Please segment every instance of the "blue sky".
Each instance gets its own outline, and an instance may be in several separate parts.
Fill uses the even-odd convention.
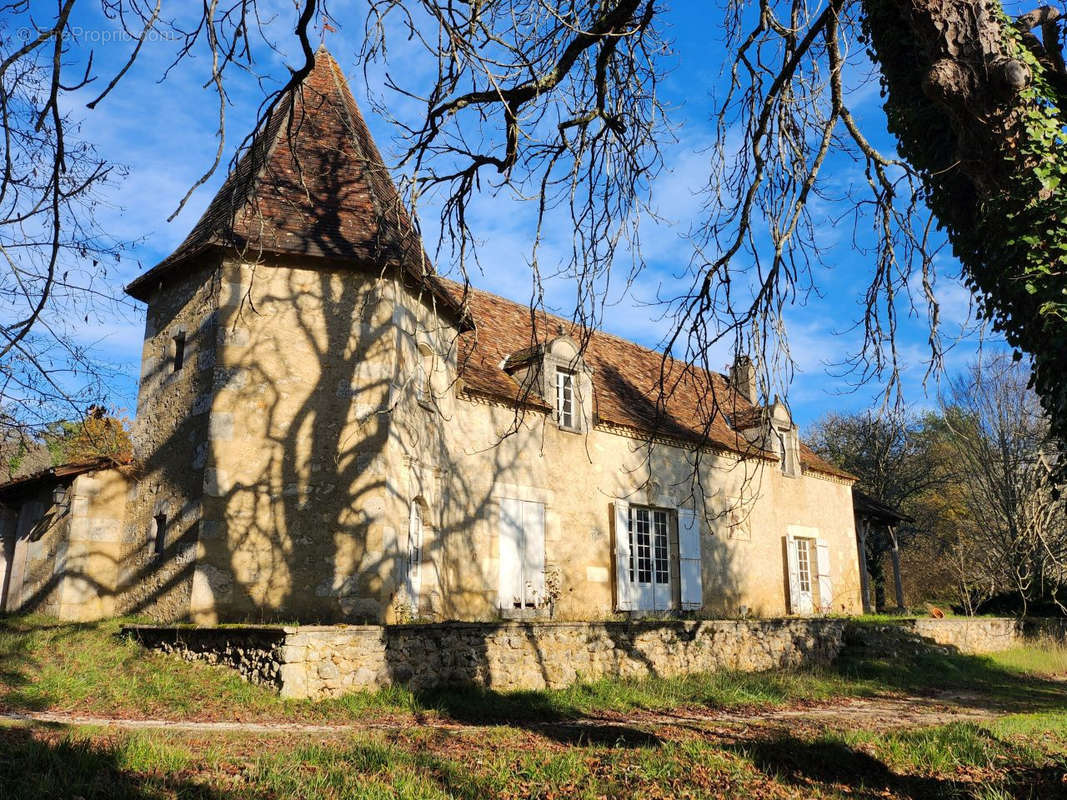
[[[174,42],[151,41],[115,92],[92,112],[83,107],[91,92],[73,99],[69,109],[82,120],[81,134],[96,143],[105,158],[127,165],[130,173],[98,212],[105,227],[119,237],[138,241],[107,280],[125,283],[167,255],[191,228],[222,179],[221,172],[197,192],[174,222],[166,222],[184,193],[210,163],[216,145],[213,135],[218,116],[213,95],[201,85],[207,73],[202,59],[158,82],[174,53]],[[642,240],[650,268],[625,296],[614,297],[604,326],[612,332],[655,347],[669,324],[650,303],[659,291],[667,293],[692,253],[684,235],[699,218],[702,200],[698,193],[709,173],[707,147],[714,142],[712,93],[723,86],[719,73],[725,59],[720,10],[698,0],[675,0],[665,16],[663,30],[675,47],[660,97],[672,106],[678,141],[663,143],[666,168],[653,187],[653,204],[666,222],[642,225]],[[853,246],[852,223],[837,221],[846,208],[835,202],[819,202],[815,215],[825,238],[824,266],[815,274],[819,292],[786,313],[790,347],[798,368],[787,397],[796,419],[804,426],[826,411],[857,410],[877,403],[882,387],[877,382],[855,389],[834,365],[855,349],[856,334],[851,328],[860,315],[870,256]],[[472,226],[480,240],[481,274],[471,274],[474,285],[525,303],[530,295],[531,277],[523,262],[532,238],[532,204],[501,196],[480,198],[472,210]],[[326,44],[341,65],[388,162],[398,154],[395,131],[373,112],[368,93],[385,102],[401,117],[418,112],[412,103],[385,93],[382,67],[372,68],[366,81],[356,63],[365,5],[351,0],[329,4],[338,31],[326,35]],[[115,407],[134,409],[143,325],[143,308],[132,302],[119,314],[91,318],[78,335],[104,359],[117,365],[125,377],[115,384]],[[922,386],[928,355],[926,318],[902,305],[899,344],[905,363],[906,402],[918,409],[933,404],[937,383]],[[92,46],[104,80],[124,61],[133,43],[116,36],[114,25],[89,4],[73,24],[84,45]],[[958,268],[947,252],[938,262],[938,290],[946,343],[972,328],[969,294],[957,278]],[[230,84],[226,158],[251,125],[262,91],[248,77]],[[876,85],[855,91],[852,108],[877,145],[891,151]],[[946,368],[956,371],[974,357],[981,344],[973,332],[956,342],[946,354]],[[402,71],[406,82],[417,84],[423,65],[396,40],[389,69]],[[857,176],[856,166],[842,157],[827,164],[828,173],[845,188]],[[548,301],[566,315],[567,286],[556,283],[548,287]],[[259,71],[278,77],[286,75],[281,56],[258,64]],[[422,206],[423,229],[433,231],[435,208]],[[276,0],[280,20],[291,17],[291,4]],[[724,366],[731,356],[725,346],[711,360]],[[278,43],[296,53],[279,26]],[[550,245],[566,247],[565,230]],[[984,348],[1003,346],[987,338]],[[447,274],[451,265],[439,262],[438,268]]]

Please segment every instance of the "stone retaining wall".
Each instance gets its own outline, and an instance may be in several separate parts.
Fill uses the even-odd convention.
[[[903,619],[883,623],[848,622],[844,634],[845,645],[858,654],[885,657],[901,657],[939,648],[943,651],[975,655],[999,652],[1037,640],[1048,639],[1067,642],[1067,621],[1055,619],[1019,619],[1013,618],[959,617],[938,619],[931,618]]]
[[[247,627],[218,628],[129,626],[126,631],[144,644],[187,658],[232,666],[250,680],[278,687],[286,697],[324,697],[400,684],[416,690],[455,685],[478,685],[500,690],[556,688],[584,679],[657,675],[666,676],[722,669],[753,671],[831,662],[840,650],[844,619],[781,619],[753,621],[667,621],[622,623],[472,623],[384,626],[303,626],[268,628]]]
[[[283,689],[281,650],[287,636],[286,628],[237,626],[231,627],[166,627],[146,625],[131,625],[123,627],[123,632],[146,647],[176,655],[188,661],[202,661],[210,664],[226,666],[234,669],[251,682],[276,688]]]
[[[174,627],[131,626],[124,629],[142,643],[186,658],[231,666],[253,682],[273,686],[289,697],[326,697],[398,684],[417,690],[444,686],[477,685],[499,690],[557,688],[579,681],[610,677],[668,676],[725,669],[748,671],[831,663],[846,645],[871,654],[898,656],[936,646],[969,654],[992,652],[1016,646],[1038,635],[1067,639],[1067,624],[1060,621],[1024,621],[994,618],[917,619],[881,624],[822,618],[804,619],[574,623],[450,623],[388,626]]]
[[[998,652],[1021,645],[1026,638],[1024,620],[1009,618],[925,618],[909,620],[902,623],[908,630],[916,635],[942,645],[951,647],[964,654],[980,654]]]

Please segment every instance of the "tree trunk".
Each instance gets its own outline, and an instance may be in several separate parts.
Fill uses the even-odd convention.
[[[1061,438],[1067,434],[1067,315],[1067,192],[1056,191],[1062,177],[1067,190],[1067,160],[1061,138],[1066,77],[1057,66],[1058,42],[1038,61],[1043,48],[1034,36],[1017,31],[996,0],[861,0],[871,54],[881,68],[889,127],[899,140],[899,153],[923,176],[928,204],[945,230],[964,268],[968,285],[979,292],[979,309],[1012,345],[1034,357],[1034,385]]]

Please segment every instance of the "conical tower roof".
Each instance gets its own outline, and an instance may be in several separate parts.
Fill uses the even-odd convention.
[[[126,292],[145,301],[164,276],[182,269],[192,258],[212,249],[226,249],[253,259],[262,253],[329,260],[339,268],[382,270],[397,267],[419,287],[431,292],[446,308],[459,312],[455,297],[441,285],[338,64],[323,46],[316,54],[314,66],[302,82],[279,103],[264,131],[239,161],[188,236],[171,255],[129,284]]]

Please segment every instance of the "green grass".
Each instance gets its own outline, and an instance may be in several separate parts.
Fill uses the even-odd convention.
[[[472,688],[412,692],[402,688],[352,693],[335,699],[312,702],[281,699],[274,690],[245,682],[230,669],[188,662],[146,649],[118,635],[122,621],[67,625],[42,616],[0,618],[0,707],[12,710],[69,710],[89,714],[172,718],[231,719],[236,712],[242,720],[338,721],[384,714],[439,713],[463,720],[495,721],[516,718],[547,720],[576,717],[604,711],[622,712],[694,706],[729,708],[786,704],[850,695],[869,695],[878,692],[874,683],[847,678],[828,670],[757,673],[723,672],[682,677],[584,682],[561,690],[498,692]]]
[[[414,696],[400,688],[371,693],[354,693],[338,699],[316,703],[281,699],[274,690],[245,682],[231,669],[187,662],[142,647],[118,634],[124,620],[77,624],[60,623],[46,616],[0,617],[0,707],[13,710],[74,710],[87,714],[173,718],[232,719],[235,713],[246,719],[304,719],[324,721],[357,718],[385,712],[409,711],[416,708]]]
[[[990,655],[991,660],[1001,668],[1022,674],[1061,677],[1067,677],[1067,644],[1049,639],[1035,642],[1029,646],[1015,648]]]
[[[0,724],[0,799],[61,797],[117,800],[277,798],[631,798],[863,798],[1013,800],[1067,796],[1067,682],[1046,678],[1065,674],[1067,647],[1040,644],[979,658],[938,653],[888,659],[845,657],[835,669],[693,675],[679,678],[588,682],[556,691],[501,693],[476,689],[418,692],[396,689],[317,702],[284,700],[271,690],[247,684],[226,668],[195,664],[146,650],[117,636],[120,622],[71,625],[40,617],[0,618],[0,705],[7,709],[55,709],[105,715],[334,722],[393,716],[403,724],[389,731],[355,730],[313,739],[306,734],[208,735],[165,730],[130,733]],[[927,694],[941,690],[959,692],[958,703],[1015,712],[989,721],[887,731],[857,727],[835,731],[804,724],[781,726],[715,722],[707,726],[685,718],[687,710],[780,705],[900,692]],[[682,714],[676,723],[608,721],[580,724],[583,717],[644,710]],[[495,727],[457,732],[417,726],[421,716],[439,714],[460,721],[497,723]]]
[[[724,709],[786,705],[844,697],[866,697],[893,692],[925,693],[934,690],[981,692],[988,700],[1023,711],[1067,706],[1067,683],[1039,678],[1067,673],[1067,647],[1052,644],[1020,648],[980,658],[932,653],[916,657],[875,659],[843,657],[835,668],[756,673],[716,672],[679,677],[592,681],[557,690],[501,692],[472,688],[413,692],[403,688],[353,693],[335,699],[315,701],[282,700],[274,690],[249,684],[228,668],[192,663],[146,649],[118,635],[122,621],[67,625],[42,616],[0,617],[0,707],[10,710],[68,710],[86,714],[190,719],[299,720],[314,722],[336,722],[384,715],[439,714],[463,721],[561,720],[609,712],[659,711],[687,707]]]
[[[1067,731],[1056,721],[1052,739],[1032,719],[1020,727],[1019,722],[951,725],[894,732],[723,731],[674,727],[641,744],[561,742],[554,731],[530,732],[504,727],[475,736],[443,732],[367,732],[315,740],[283,734],[270,737],[229,736],[207,740],[188,734],[161,732],[124,735],[0,727],[0,796],[12,800],[63,797],[129,800],[153,798],[324,798],[402,798],[406,799],[561,798],[864,798],[992,800],[1062,797],[1066,760],[1059,748]]]

